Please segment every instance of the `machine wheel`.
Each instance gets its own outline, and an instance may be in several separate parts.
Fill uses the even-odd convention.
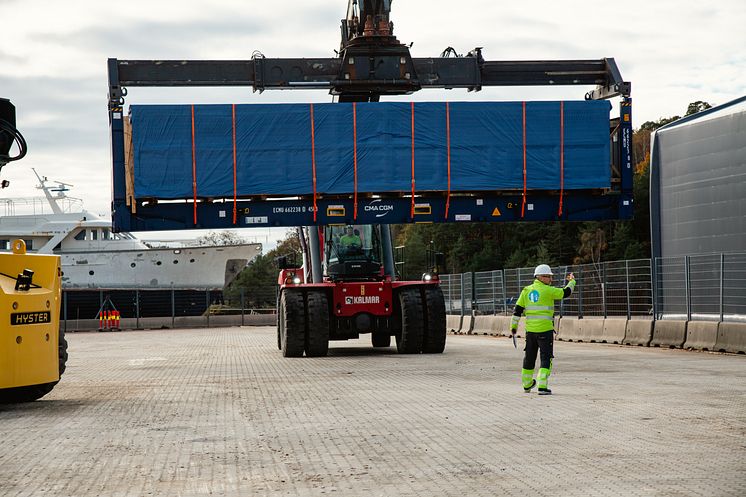
[[[277,324],[276,322],[277,331],[277,344],[278,350],[282,350],[281,330],[280,323],[279,313],[280,307],[280,290],[278,286],[276,293]]]
[[[423,353],[443,353],[446,341],[446,318],[444,297],[442,291],[439,287],[423,287],[422,292],[422,297],[425,304],[425,321],[422,350]]]
[[[418,288],[405,288],[400,291],[398,296],[401,327],[400,332],[396,335],[397,352],[403,354],[416,354],[421,352],[423,339],[423,302]]]
[[[284,357],[302,357],[304,350],[305,335],[306,323],[306,316],[303,295],[301,291],[294,291],[284,290],[281,295],[278,319],[278,323],[280,336],[280,345]]]
[[[308,328],[306,336],[305,351],[307,357],[325,357],[328,353],[330,329],[330,313],[327,294],[322,291],[315,291],[311,290],[307,294]]]
[[[29,402],[37,400],[52,391],[59,381],[35,385],[0,390],[0,404]],[[61,377],[65,370],[68,357],[67,348],[67,342],[64,336],[64,331],[60,329],[59,334],[58,356],[59,364],[59,373]]]

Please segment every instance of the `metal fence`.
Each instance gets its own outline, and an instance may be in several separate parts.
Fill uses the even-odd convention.
[[[556,267],[555,272],[555,285],[563,285],[567,274],[573,272],[578,282],[572,295],[559,303],[559,314],[571,316],[625,316],[629,319],[638,318],[737,321],[746,321],[746,254],[714,254],[673,258],[643,259]],[[533,281],[533,267],[441,275],[442,286],[446,301],[446,309],[449,314],[511,314],[522,288]]]
[[[555,285],[561,285],[569,271],[573,272],[578,282],[573,294],[558,304],[558,314],[572,316],[625,316],[629,319],[637,318],[736,321],[746,321],[746,253],[736,254],[721,254],[667,258],[631,260],[556,267]],[[230,298],[218,290],[146,289],[116,290],[96,290],[64,289],[60,317],[64,321],[96,319],[105,299],[109,298],[123,318],[170,318],[172,323],[179,317],[204,316],[206,326],[210,326],[210,315],[243,315],[274,312],[274,306],[258,307],[242,292]],[[441,284],[446,300],[446,309],[449,314],[511,314],[522,288],[533,281],[533,267],[441,275]],[[276,289],[273,285],[257,300],[255,288],[253,301],[273,302]]]
[[[253,306],[243,291],[231,298],[219,290],[209,289],[138,289],[114,290],[63,289],[60,316],[63,323],[98,319],[107,298],[114,308],[119,311],[123,319],[134,318],[139,328],[139,320],[147,318],[170,318],[172,324],[177,318],[200,316],[205,317],[205,326],[210,326],[210,316],[223,315],[247,315],[261,313],[274,313],[274,308],[257,308]],[[108,306],[105,310],[113,310]]]

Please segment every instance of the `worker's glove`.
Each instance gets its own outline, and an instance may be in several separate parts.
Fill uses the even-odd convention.
[[[566,278],[568,282],[570,281],[574,281],[575,279],[573,273],[569,273]]]
[[[516,334],[517,330],[516,328],[511,328],[511,334],[514,335]]]

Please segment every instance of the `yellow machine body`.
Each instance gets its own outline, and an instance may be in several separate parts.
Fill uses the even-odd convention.
[[[59,312],[61,300],[61,276],[59,256],[49,255],[27,254],[25,244],[22,240],[13,240],[11,253],[0,253],[0,390],[56,382],[60,379],[59,342]],[[19,284],[19,276],[24,274],[33,271],[29,285]]]

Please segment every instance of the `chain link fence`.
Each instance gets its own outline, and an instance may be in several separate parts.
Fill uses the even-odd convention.
[[[629,319],[639,318],[735,321],[746,321],[746,254],[714,254],[671,258],[629,260],[555,267],[555,285],[563,285],[567,274],[573,272],[578,283],[572,295],[559,303],[559,314],[570,316],[623,316]],[[449,314],[511,314],[522,288],[534,282],[533,268],[523,268],[441,275],[442,286],[446,301],[446,309]]]
[[[569,316],[623,316],[627,318],[733,321],[746,321],[746,253],[691,256],[673,258],[643,259],[556,267],[554,285],[563,285],[567,273],[574,273],[578,283],[573,294],[558,304],[559,315]],[[60,317],[63,322],[97,319],[107,296],[123,319],[135,318],[137,328],[141,318],[161,318],[173,325],[179,317],[204,317],[204,326],[211,326],[210,317],[224,315],[245,315],[274,313],[275,285],[266,288],[252,289],[251,296],[242,290],[229,296],[218,290],[170,290],[166,289],[96,290],[64,289]],[[447,313],[462,315],[510,315],[522,288],[533,282],[533,267],[511,269],[441,275],[441,287],[445,296]]]
[[[63,327],[86,321],[99,319],[99,313],[104,310],[119,310],[122,319],[134,319],[136,327],[140,328],[140,319],[162,318],[164,325],[173,324],[179,317],[203,317],[205,326],[210,326],[210,316],[266,314],[275,312],[274,306],[257,307],[244,291],[240,291],[233,295],[225,295],[221,290],[207,289],[137,289],[113,290],[63,289],[60,316]],[[275,289],[267,289],[267,300],[274,301]]]

